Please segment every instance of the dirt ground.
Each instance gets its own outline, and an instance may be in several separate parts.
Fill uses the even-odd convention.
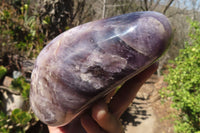
[[[173,128],[173,119],[170,114],[175,111],[170,106],[170,101],[168,101],[163,104],[159,95],[159,90],[167,85],[163,81],[164,78],[162,76],[158,78],[157,75],[152,75],[152,76],[141,88],[133,102],[123,115],[122,120],[126,133],[174,133]]]

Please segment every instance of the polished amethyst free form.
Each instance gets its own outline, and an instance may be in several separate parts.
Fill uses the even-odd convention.
[[[37,117],[46,124],[53,126],[61,126],[67,124],[71,121],[94,102],[100,98],[102,98],[111,91],[124,82],[137,74],[149,66],[159,58],[168,47],[171,36],[171,28],[167,18],[162,14],[155,12],[135,12],[97,21],[87,23],[71,29],[61,34],[51,41],[41,52],[37,58],[34,69],[32,73],[32,78],[30,94],[30,103],[33,110]]]

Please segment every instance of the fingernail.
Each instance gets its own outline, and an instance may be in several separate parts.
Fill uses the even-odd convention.
[[[101,119],[105,116],[108,111],[107,103],[106,105],[104,102],[100,102],[98,103],[93,107],[92,111],[92,115],[95,120],[97,120]]]

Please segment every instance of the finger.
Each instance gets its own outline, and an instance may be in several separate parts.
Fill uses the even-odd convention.
[[[64,132],[63,132],[61,128],[48,126],[49,132],[50,133],[66,133]]]
[[[95,121],[88,115],[86,114],[82,116],[80,120],[81,120],[81,123],[83,127],[87,133],[105,133],[99,126],[96,122],[97,121]]]
[[[123,133],[123,129],[120,121],[116,118],[110,113],[109,114],[107,104],[103,103],[105,102],[101,102],[99,103],[92,108],[92,116],[94,120],[98,123],[100,127],[104,129],[106,132],[111,133]]]
[[[159,63],[155,63],[148,68],[131,79],[124,83],[124,84],[115,95],[110,102],[109,106],[109,110],[118,118],[119,118],[133,100],[135,98],[136,94],[145,81],[157,70],[158,64]]]

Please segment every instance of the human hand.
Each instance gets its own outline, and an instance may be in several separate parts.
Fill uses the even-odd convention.
[[[123,128],[119,119],[120,117],[127,108],[131,102],[132,102],[141,86],[142,86],[147,79],[157,70],[158,65],[159,64],[155,63],[149,67],[145,70],[126,82],[125,83],[114,96],[110,95],[106,98],[110,99],[112,96],[112,98],[108,104],[104,103],[106,102],[101,101],[92,107],[91,115],[85,114],[84,114],[80,117],[81,118],[76,120],[72,123],[63,127],[48,127],[50,133],[124,133]]]

